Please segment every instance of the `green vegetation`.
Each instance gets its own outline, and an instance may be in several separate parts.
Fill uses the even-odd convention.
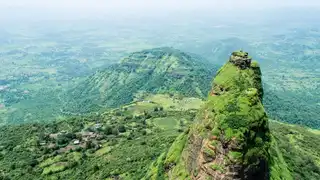
[[[278,143],[273,136],[272,139],[272,141],[269,153],[270,153],[271,158],[270,163],[271,164],[270,171],[270,176],[272,180],[283,179],[293,180],[293,176],[292,176],[284,159],[282,154],[279,149],[278,144]]]
[[[237,161],[241,160],[242,156],[243,156],[242,153],[234,151],[229,151],[228,154],[228,158],[232,161]]]
[[[316,89],[314,92],[309,93],[309,90],[305,90],[300,92],[295,91],[293,92],[289,91],[281,92],[270,91],[266,91],[265,99],[264,100],[266,109],[269,111],[270,117],[283,122],[305,126],[316,129],[320,129],[320,125],[319,120],[320,119],[318,111],[319,107],[318,103],[320,95]]]
[[[74,31],[66,30],[64,25],[57,25],[51,26],[47,24],[40,27],[36,24],[22,25],[20,21],[19,24],[25,28],[16,28],[16,26],[5,26],[9,29],[0,32],[1,71],[0,74],[0,125],[11,124],[18,124],[28,122],[36,122],[53,120],[61,116],[60,108],[62,104],[59,94],[63,91],[75,85],[81,79],[86,77],[99,69],[115,62],[127,52],[132,51],[129,49],[116,52],[110,48],[102,48],[108,43],[102,43],[100,36],[94,33],[88,33],[88,28],[81,26],[87,30]],[[100,44],[92,47],[92,43]],[[114,39],[111,34],[109,39]],[[84,33],[88,39],[83,37]]]
[[[218,171],[222,173],[225,173],[225,170],[224,169],[221,165],[213,164],[212,163],[211,167],[213,170]]]
[[[174,143],[170,149],[179,149],[175,155],[175,158],[172,158],[170,152],[165,159],[175,159],[166,169],[169,179],[177,178],[183,179],[180,175],[173,173],[187,170],[188,175],[195,178],[209,178],[208,166],[220,173],[216,176],[231,176],[228,178],[236,178],[239,173],[249,178],[264,179],[268,176],[270,160],[269,151],[271,139],[268,123],[268,119],[261,102],[263,94],[261,80],[261,73],[259,67],[256,63],[251,68],[251,59],[248,59],[248,54],[241,52],[235,52],[230,59],[218,72],[215,78],[207,101],[198,114],[196,118],[196,122],[191,128],[188,138],[188,143],[184,145]],[[227,175],[226,169],[235,165],[241,167],[240,169]],[[233,162],[228,165],[229,159]],[[222,168],[222,163],[227,166]],[[223,152],[231,152],[227,155]],[[185,172],[181,174],[185,177]],[[181,146],[185,149],[180,150]],[[195,174],[194,171],[200,171]]]
[[[201,170],[194,166],[191,159],[187,159],[189,144],[195,144],[194,149],[203,152],[205,159],[210,162],[216,158],[217,164],[208,163],[208,167],[221,174],[228,173],[228,163],[243,164],[249,168],[255,168],[250,165],[258,160],[268,158],[271,179],[291,179],[295,177],[306,180],[319,178],[320,157],[319,152],[320,132],[313,130],[308,130],[300,127],[271,122],[270,126],[271,136],[268,131],[266,115],[260,101],[262,97],[259,66],[255,63],[249,68],[240,70],[228,62],[219,72],[213,83],[213,87],[205,104],[200,98],[187,97],[175,90],[167,94],[150,94],[145,91],[138,91],[132,96],[133,102],[129,103],[113,109],[101,109],[96,113],[66,118],[52,122],[2,126],[0,130],[0,170],[2,179],[82,179],[149,179],[189,179],[191,171],[193,176],[201,175]],[[220,163],[221,154],[215,149],[224,147],[232,148]],[[195,124],[189,131],[188,126],[195,118]],[[266,150],[269,146],[270,159],[266,156]],[[199,146],[198,142],[204,142],[204,147]],[[226,167],[218,164],[226,162]],[[194,132],[199,132],[199,136]]]
[[[214,67],[210,64],[203,60],[199,59],[175,49],[169,48],[156,48],[133,53],[122,59],[120,63],[113,65],[102,71],[98,72],[80,83],[75,87],[66,92],[65,97],[67,102],[64,107],[64,111],[73,113],[78,112],[82,113],[98,109],[102,107],[116,107],[120,105],[128,103],[134,100],[136,94],[140,92],[155,93],[165,93],[178,94],[190,97],[195,97],[204,98],[209,90],[209,87],[205,85],[211,78],[215,71]]]
[[[177,164],[180,158],[181,153],[183,149],[187,139],[187,135],[186,133],[182,133],[182,134],[178,136],[168,151],[167,156],[164,162],[165,167],[168,167],[173,166]]]
[[[165,156],[166,156],[166,153],[162,153],[158,158],[157,160],[153,162],[149,168],[149,170],[148,172],[143,179],[144,180],[149,180],[147,179],[154,180],[159,180],[164,179],[164,172],[161,170],[164,170],[164,164],[163,164]]]
[[[166,152],[176,138],[180,133],[180,129],[184,129],[193,120],[195,113],[192,108],[181,111],[179,107],[155,111],[155,107],[161,107],[163,102],[170,101],[180,101],[174,97],[167,95],[152,95],[148,94],[146,97],[159,101],[149,102],[146,98],[143,104],[136,102],[126,105],[120,108],[104,111],[101,113],[95,113],[84,116],[77,116],[54,122],[37,124],[10,125],[1,127],[0,136],[0,170],[2,174],[1,178],[20,179],[52,179],[56,178],[71,179],[80,179],[84,178],[93,179],[115,178],[136,179],[140,179],[145,176],[149,166],[162,152]],[[177,123],[175,127],[171,127],[172,121],[176,122],[181,119],[185,119],[183,127]],[[175,158],[175,151],[181,151],[183,147],[179,149],[169,149],[173,159]],[[184,144],[186,137],[184,135],[180,144]],[[163,97],[170,98],[166,101]],[[191,103],[195,98],[190,98]]]
[[[71,21],[67,23],[60,22],[26,23],[15,22],[0,31],[1,54],[0,91],[0,124],[47,121],[69,113],[59,112],[64,98],[57,96],[61,90],[70,89],[97,70],[103,70],[112,64],[117,63],[123,58],[135,52],[165,45],[180,49],[199,59],[199,55],[218,65],[222,65],[228,57],[231,52],[237,49],[245,49],[260,62],[263,74],[265,96],[264,103],[268,115],[273,119],[319,129],[319,85],[319,54],[320,44],[314,41],[320,34],[319,26],[316,19],[311,21],[293,16],[288,19],[282,19],[280,29],[278,23],[273,21],[254,23],[247,19],[243,22],[238,19],[223,22],[223,27],[210,27],[207,22],[212,22],[211,17],[201,17],[194,15],[188,17],[188,24],[182,23],[184,18],[162,19],[158,21],[136,21],[123,23],[123,26],[118,26],[117,21],[104,23],[100,21],[90,22]],[[304,13],[288,13],[310,18],[317,18],[317,10],[314,16],[304,12],[305,8],[298,8]],[[251,17],[270,16],[261,12]],[[210,89],[210,78],[203,84]],[[229,36],[236,33],[240,36]],[[213,28],[215,29],[215,33],[211,33]],[[235,26],[238,28],[226,28]],[[283,9],[279,12],[283,14]]]
[[[216,152],[211,149],[207,147],[205,147],[203,152],[207,158],[208,157],[211,158],[215,158],[216,153],[214,153]]]
[[[315,180],[320,178],[320,137],[319,131],[311,130],[298,126],[290,125],[271,121],[270,126],[272,134],[275,139],[277,146],[273,146],[271,154],[273,157],[277,157],[275,153],[282,154],[277,160],[279,165],[277,166],[282,166],[276,173],[286,173],[286,177],[293,177],[293,179],[306,179]],[[290,173],[283,171],[284,167],[287,167]]]
[[[0,179],[129,179],[190,179],[190,175],[199,176],[204,173],[194,163],[197,157],[188,155],[203,153],[202,159],[208,163],[205,168],[218,175],[229,172],[228,165],[242,163],[258,156],[264,158],[266,152],[261,150],[264,145],[268,146],[270,178],[275,180],[284,179],[319,179],[319,151],[319,131],[296,126],[269,121],[270,133],[267,144],[259,128],[267,121],[257,96],[261,100],[264,93],[263,102],[268,118],[283,122],[320,129],[319,99],[320,45],[317,40],[320,35],[318,10],[312,15],[312,9],[300,7],[298,13],[290,13],[282,8],[280,15],[273,11],[273,15],[280,17],[284,14],[290,14],[290,17],[279,18],[275,21],[259,21],[271,16],[262,11],[243,18],[222,18],[222,22],[215,18],[200,13],[186,14],[172,18],[156,19],[131,18],[123,20],[120,16],[113,20],[93,21],[47,21],[43,22],[1,21],[0,40]],[[251,61],[251,68],[241,67],[242,71],[229,64],[221,69],[215,83],[223,86],[214,87],[214,92],[209,93],[210,104],[204,104],[203,100],[211,89],[211,78],[217,69],[210,63],[222,65],[234,49],[246,49],[260,62]],[[234,62],[242,58],[250,59],[247,53],[240,51],[232,53]],[[197,136],[183,136],[193,119],[197,126],[189,130]],[[177,48],[189,53],[187,54],[172,48],[152,48],[164,45]],[[185,150],[189,144],[193,144],[191,153]],[[261,76],[264,82],[263,87],[259,84]],[[246,146],[250,143],[259,148]],[[209,59],[209,63],[201,57]],[[234,93],[233,89],[237,89],[238,93]],[[240,79],[247,79],[249,83]]]

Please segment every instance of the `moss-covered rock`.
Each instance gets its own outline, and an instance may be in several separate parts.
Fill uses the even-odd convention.
[[[249,56],[247,52],[243,52],[242,50],[234,52],[233,52],[229,60],[229,62],[230,62],[242,69],[248,68],[250,67],[252,58],[250,57]]]
[[[271,140],[268,125],[268,119],[261,101],[263,96],[263,92],[261,80],[261,73],[260,68],[257,62],[251,63],[251,58],[246,52],[240,51],[233,52],[229,60],[218,72],[212,83],[212,88],[207,101],[196,117],[196,122],[191,128],[185,145],[184,146],[179,143],[179,147],[184,147],[180,154],[175,158],[170,155],[165,159],[173,159],[176,166],[171,166],[166,169],[166,174],[175,174],[175,176],[168,176],[168,179],[181,179],[182,177],[173,172],[183,172],[183,177],[186,177],[186,172],[189,178],[203,179],[215,177],[217,179],[269,179],[269,149]]]

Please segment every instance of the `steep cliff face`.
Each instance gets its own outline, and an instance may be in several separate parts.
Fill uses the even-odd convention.
[[[232,53],[229,60],[218,72],[213,81],[212,87],[207,102],[197,115],[195,123],[189,130],[180,136],[172,146],[163,160],[165,179],[197,179],[201,180],[212,179],[269,179],[269,155],[268,151],[271,139],[268,126],[268,119],[261,101],[263,94],[261,82],[261,73],[258,63],[252,62],[247,53],[240,51]],[[147,178],[153,177],[156,179],[157,175],[149,173]]]

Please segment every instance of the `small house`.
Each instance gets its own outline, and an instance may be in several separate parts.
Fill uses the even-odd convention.
[[[80,141],[78,140],[74,140],[73,144],[76,145],[80,144]]]

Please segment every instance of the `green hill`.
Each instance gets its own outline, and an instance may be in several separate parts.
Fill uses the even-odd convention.
[[[204,92],[208,84],[203,84],[199,77],[204,77],[204,73],[212,73],[204,61],[199,62],[182,52],[168,48],[160,48],[135,53],[123,59],[121,63],[109,68],[90,77],[76,88],[69,91],[75,99],[70,97],[63,99],[72,105],[80,102],[79,107],[69,109],[74,110],[87,103],[82,112],[89,111],[91,103],[103,107],[99,111],[46,123],[29,123],[17,125],[7,125],[0,127],[0,179],[75,179],[139,180],[143,179],[150,180],[207,178],[216,179],[256,179],[289,180],[293,179],[316,180],[320,178],[320,131],[269,120],[262,104],[263,92],[259,65],[243,52],[234,52],[229,60],[218,72],[213,81],[211,89],[207,88],[208,93]],[[167,57],[141,58],[150,51],[154,56],[158,53]],[[156,77],[161,79],[161,75],[167,77],[157,84]],[[104,83],[112,83],[111,89],[105,88]],[[108,93],[119,93],[114,98]],[[189,76],[199,72],[201,76]],[[176,78],[176,73],[180,74],[181,78]],[[139,83],[139,87],[130,81]],[[121,100],[122,96],[128,99]],[[204,101],[204,96],[209,97]],[[104,91],[99,91],[104,87]]]
[[[198,97],[203,98],[207,96],[208,88],[206,84],[216,72],[216,68],[203,59],[199,59],[199,57],[187,54],[178,50],[171,48],[166,47],[162,48],[151,49],[133,53],[122,59],[120,63],[109,67],[107,69],[98,72],[80,83],[75,87],[69,90],[64,97],[65,101],[64,112],[86,112],[103,107],[115,107],[119,105],[131,102],[134,98],[135,94],[142,91],[152,93],[178,93],[185,96],[192,97]]]

